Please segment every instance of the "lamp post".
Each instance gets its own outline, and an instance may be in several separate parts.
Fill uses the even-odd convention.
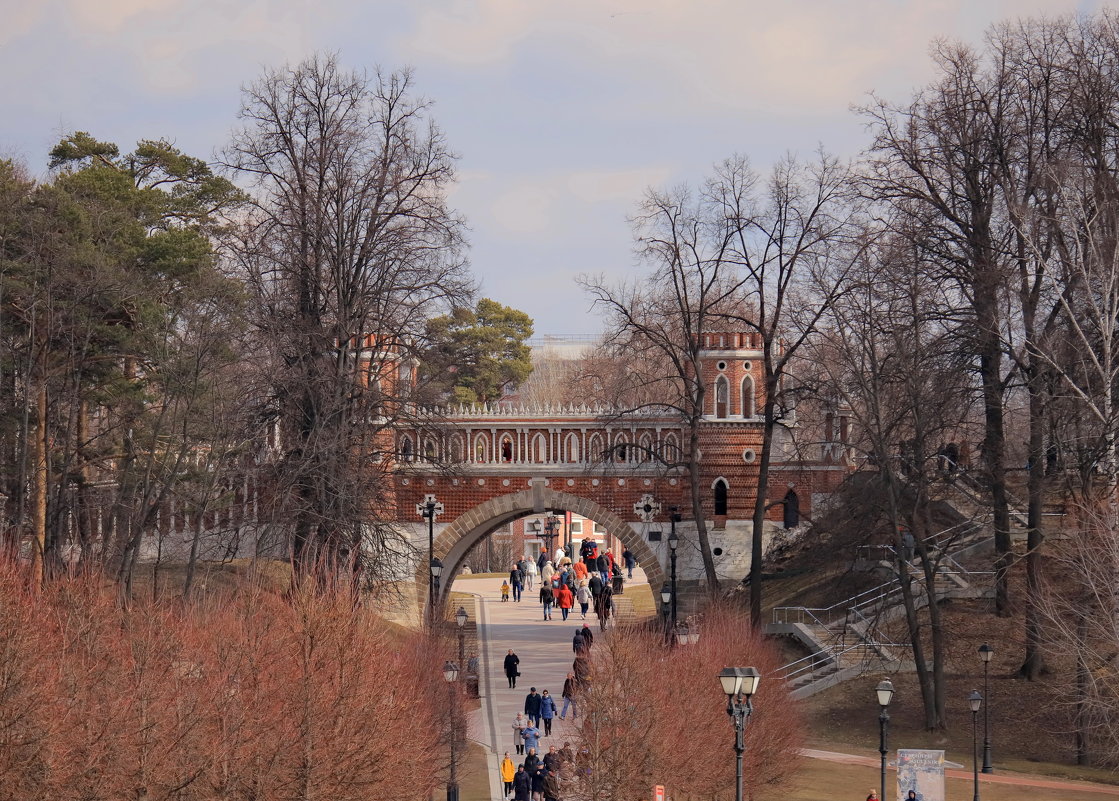
[[[675,629],[676,644],[681,646],[697,644],[699,640],[699,629],[697,624],[693,622],[689,624],[685,622]]]
[[[671,636],[670,621],[670,606],[673,596],[672,590],[669,583],[663,584],[660,592],[660,596],[662,603],[662,610],[664,617],[665,636],[667,640]]]
[[[676,512],[674,506],[671,518],[671,529],[668,541],[670,553],[671,570],[670,574],[672,598],[671,603],[671,623],[674,629],[677,622],[677,552],[679,539],[676,533],[676,521],[679,516]]]
[[[429,571],[433,584],[433,590],[429,604],[429,627],[434,629],[436,618],[436,599],[439,593],[440,587],[440,577],[443,567],[441,560],[437,558],[432,558],[429,564]]]
[[[459,665],[465,664],[464,653],[464,628],[468,618],[468,615],[463,606],[460,606],[455,615],[455,619],[458,630],[458,643]]]
[[[977,732],[978,712],[983,703],[983,695],[974,689],[969,695],[967,700],[972,713],[973,733],[973,782],[974,786],[973,801],[980,801],[978,759],[978,747]]]
[[[427,494],[423,503],[416,504],[416,513],[428,521],[428,533],[429,581],[429,625],[434,626],[435,615],[434,611],[436,594],[438,589],[437,575],[430,570],[430,566],[434,565],[435,561],[433,549],[433,542],[434,538],[433,531],[435,517],[444,511],[443,504],[437,501],[436,496],[432,494]]]
[[[978,650],[984,669],[984,689],[983,694],[988,702],[983,706],[984,718],[984,727],[982,773],[993,773],[993,768],[991,760],[991,746],[989,716],[990,703],[989,682],[989,664],[994,650],[988,643],[984,643]]]
[[[718,676],[721,687],[727,698],[727,713],[733,719],[736,735],[735,749],[736,757],[736,801],[743,801],[744,795],[743,770],[743,756],[745,748],[744,732],[752,710],[751,700],[759,685],[761,675],[755,667],[745,668],[724,668]]]
[[[894,693],[892,682],[887,679],[878,684],[875,691],[880,708],[879,722],[880,726],[880,798],[885,801],[886,797],[886,781],[888,748],[887,743],[887,734],[889,718],[887,710]]]
[[[443,666],[443,675],[450,688],[451,696],[451,725],[450,748],[450,769],[447,787],[447,801],[458,801],[459,795],[459,789],[457,781],[457,768],[456,764],[457,758],[456,748],[457,744],[457,717],[458,713],[454,695],[457,680],[459,673],[459,665],[448,660]]]

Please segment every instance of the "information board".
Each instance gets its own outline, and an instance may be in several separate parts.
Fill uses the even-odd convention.
[[[944,750],[898,749],[897,754],[897,801],[906,801],[910,790],[915,791],[917,801],[945,801],[944,762]]]

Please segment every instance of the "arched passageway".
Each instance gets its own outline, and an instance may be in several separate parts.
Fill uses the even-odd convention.
[[[435,540],[434,555],[442,561],[445,579],[441,584],[437,603],[445,603],[453,577],[457,574],[471,549],[496,529],[518,518],[547,509],[561,509],[579,514],[601,524],[609,535],[614,536],[630,550],[641,564],[651,587],[659,587],[666,578],[659,557],[639,533],[612,511],[590,499],[538,486],[531,489],[499,496],[476,506],[453,521],[439,533]],[[429,569],[425,563],[418,566],[416,580],[422,596],[426,596]]]

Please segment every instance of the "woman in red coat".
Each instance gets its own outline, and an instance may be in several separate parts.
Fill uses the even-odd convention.
[[[562,618],[565,622],[574,604],[574,596],[571,590],[566,583],[562,583],[554,593],[556,603],[561,611]]]

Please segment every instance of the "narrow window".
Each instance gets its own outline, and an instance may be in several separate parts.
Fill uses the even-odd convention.
[[[728,484],[722,479],[718,479],[714,485],[714,514],[717,516],[726,516],[728,504]]]
[[[567,461],[570,463],[577,463],[580,461],[579,444],[578,436],[571,432],[566,438],[565,448]]]
[[[741,388],[742,398],[742,415],[745,417],[753,417],[755,413],[754,385],[753,380],[749,375],[743,379]]]
[[[501,442],[501,461],[508,463],[513,461],[513,445],[511,439],[505,437]]]
[[[402,461],[407,462],[412,461],[413,453],[413,446],[410,437],[404,436],[401,441],[401,447],[400,449]]]
[[[716,380],[715,387],[715,417],[720,418],[724,418],[728,416],[728,404],[729,386],[725,376],[721,376]]]

